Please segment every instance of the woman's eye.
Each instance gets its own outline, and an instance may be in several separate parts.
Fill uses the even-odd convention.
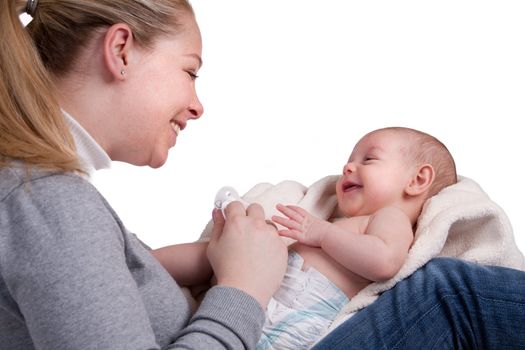
[[[189,75],[192,80],[196,80],[198,77],[198,75],[192,71],[187,71],[188,76]]]

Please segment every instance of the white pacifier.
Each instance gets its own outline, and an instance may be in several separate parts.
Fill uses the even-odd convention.
[[[229,186],[225,186],[220,189],[217,193],[215,197],[214,204],[215,208],[220,209],[224,218],[225,216],[224,211],[228,204],[234,201],[240,201],[246,208],[248,205],[248,203],[242,199],[234,188]]]

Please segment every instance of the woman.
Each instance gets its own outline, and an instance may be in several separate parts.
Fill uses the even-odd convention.
[[[195,80],[201,64],[201,37],[191,7],[186,0],[28,0],[0,1],[0,253],[0,345],[7,349],[81,349],[252,348],[258,339],[264,318],[264,309],[283,276],[286,263],[286,249],[273,227],[266,225],[262,208],[256,204],[245,209],[237,202],[226,209],[226,220],[217,214],[214,234],[207,253],[217,279],[217,286],[210,289],[194,316],[179,288],[135,236],[127,232],[117,215],[87,179],[91,171],[106,166],[110,159],[137,165],[161,166],[189,121],[198,119],[204,111],[195,91]],[[24,30],[17,16],[25,10],[35,19]]]
[[[286,250],[273,228],[265,224],[261,207],[251,205],[246,211],[236,202],[226,209],[226,221],[214,212],[215,230],[207,253],[218,281],[190,320],[190,309],[180,290],[134,235],[129,234],[111,208],[85,178],[91,171],[105,166],[112,159],[139,165],[161,166],[188,121],[199,118],[203,110],[193,88],[200,63],[200,37],[190,4],[183,0],[4,0],[0,2],[0,342],[5,349],[138,349],[196,348],[200,349],[253,348],[259,337],[264,317],[263,310],[282,278],[286,263]],[[319,349],[378,348],[427,348],[420,340],[445,348],[474,345],[480,339],[488,347],[525,346],[524,272],[500,268],[487,268],[450,259],[437,259],[351,318],[317,345]],[[24,30],[17,15],[26,10],[35,20]]]
[[[392,289],[382,294],[375,302],[358,312],[317,344],[312,350],[382,349],[525,349],[525,272],[508,268],[493,266],[485,266],[452,258],[437,258],[432,260],[405,280],[400,282]]]

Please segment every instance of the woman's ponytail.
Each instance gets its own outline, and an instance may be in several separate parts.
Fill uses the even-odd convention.
[[[80,164],[77,158],[73,140],[53,92],[52,81],[42,62],[33,42],[20,21],[19,15],[26,10],[27,1],[15,0],[1,0],[0,5],[0,168],[9,165],[12,161],[17,160],[29,165],[33,165],[46,169],[64,171],[81,171]]]

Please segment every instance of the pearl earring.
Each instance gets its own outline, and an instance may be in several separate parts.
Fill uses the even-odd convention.
[[[121,69],[120,73],[123,77],[125,74],[125,70],[123,69]]]

